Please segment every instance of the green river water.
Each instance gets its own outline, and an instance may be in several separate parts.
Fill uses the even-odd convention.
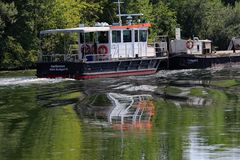
[[[113,78],[78,81],[67,79],[39,79],[34,76],[35,71],[0,72],[0,160],[144,160],[181,160],[236,159],[240,159],[240,67],[199,70],[161,71],[157,74],[149,76]]]

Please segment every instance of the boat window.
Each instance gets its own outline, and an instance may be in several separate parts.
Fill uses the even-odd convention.
[[[123,33],[123,42],[132,42],[131,30],[124,30]]]
[[[80,33],[80,43],[83,44],[84,42],[84,33]]]
[[[121,31],[112,31],[112,41],[113,43],[117,43],[121,42]]]
[[[139,41],[138,32],[140,31],[136,30],[135,31],[135,42],[138,42]]]
[[[80,33],[80,43],[93,43],[94,37],[94,33],[90,32],[92,33]]]
[[[147,40],[147,34],[148,34],[147,30],[140,30],[139,33],[140,38],[140,42],[146,42]]]
[[[102,31],[104,32],[98,32],[98,43],[108,43],[109,42],[108,37],[108,32],[106,31]]]

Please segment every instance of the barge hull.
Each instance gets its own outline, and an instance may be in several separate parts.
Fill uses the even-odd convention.
[[[128,60],[110,61],[88,62],[45,62],[37,63],[37,77],[42,78],[63,78],[84,79],[100,78],[113,77],[125,76],[136,75],[145,75],[152,74],[156,73],[159,66],[161,62],[165,60],[167,58],[155,58],[151,59],[140,59]]]
[[[227,55],[221,56],[199,56],[185,55],[182,55],[178,56],[174,56],[169,58],[169,64],[168,69],[172,70],[183,69],[201,69],[213,67],[229,65],[240,63],[240,55],[233,55],[225,56]]]

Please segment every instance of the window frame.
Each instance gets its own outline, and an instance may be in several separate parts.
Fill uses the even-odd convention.
[[[122,31],[120,30],[113,30],[111,31],[112,35],[112,43],[122,43]],[[117,33],[115,39],[114,38],[113,34],[114,36],[114,32],[116,32]],[[117,34],[120,33],[120,36]],[[116,41],[115,42],[115,40],[116,40]]]
[[[139,42],[147,42],[148,38],[148,30],[146,29],[142,29],[140,30],[139,31]],[[146,36],[142,37],[142,33],[147,33],[146,34]],[[143,34],[143,35],[144,35],[145,34]],[[142,39],[143,38],[145,39]]]
[[[123,34],[122,35],[123,35],[123,43],[131,43],[133,39],[132,37],[132,30],[128,29],[127,30],[123,30]],[[131,33],[127,35],[130,36],[130,38],[128,37],[128,39],[126,39],[127,37],[124,35],[124,31],[126,33],[127,32]],[[127,40],[127,41],[126,41]]]
[[[134,33],[135,39],[134,37],[134,42],[139,42],[139,30],[137,28],[135,31],[134,29]],[[136,35],[137,35],[137,36],[136,37]],[[137,39],[136,40],[136,38],[137,38]]]
[[[105,44],[109,43],[109,31],[100,31],[98,32],[97,33],[97,43],[101,44]],[[101,33],[105,33],[104,32],[107,34],[106,39],[107,37],[106,41],[100,41],[100,39],[99,39],[101,35]]]

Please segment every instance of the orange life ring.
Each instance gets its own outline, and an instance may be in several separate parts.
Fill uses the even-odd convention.
[[[191,49],[194,47],[194,42],[192,40],[188,40],[186,43],[186,48]]]
[[[108,49],[107,46],[103,45],[100,45],[98,48],[98,54],[107,54],[108,53]]]
[[[87,44],[83,44],[81,47],[81,52],[85,54],[86,54],[90,53],[91,49],[89,45]]]

